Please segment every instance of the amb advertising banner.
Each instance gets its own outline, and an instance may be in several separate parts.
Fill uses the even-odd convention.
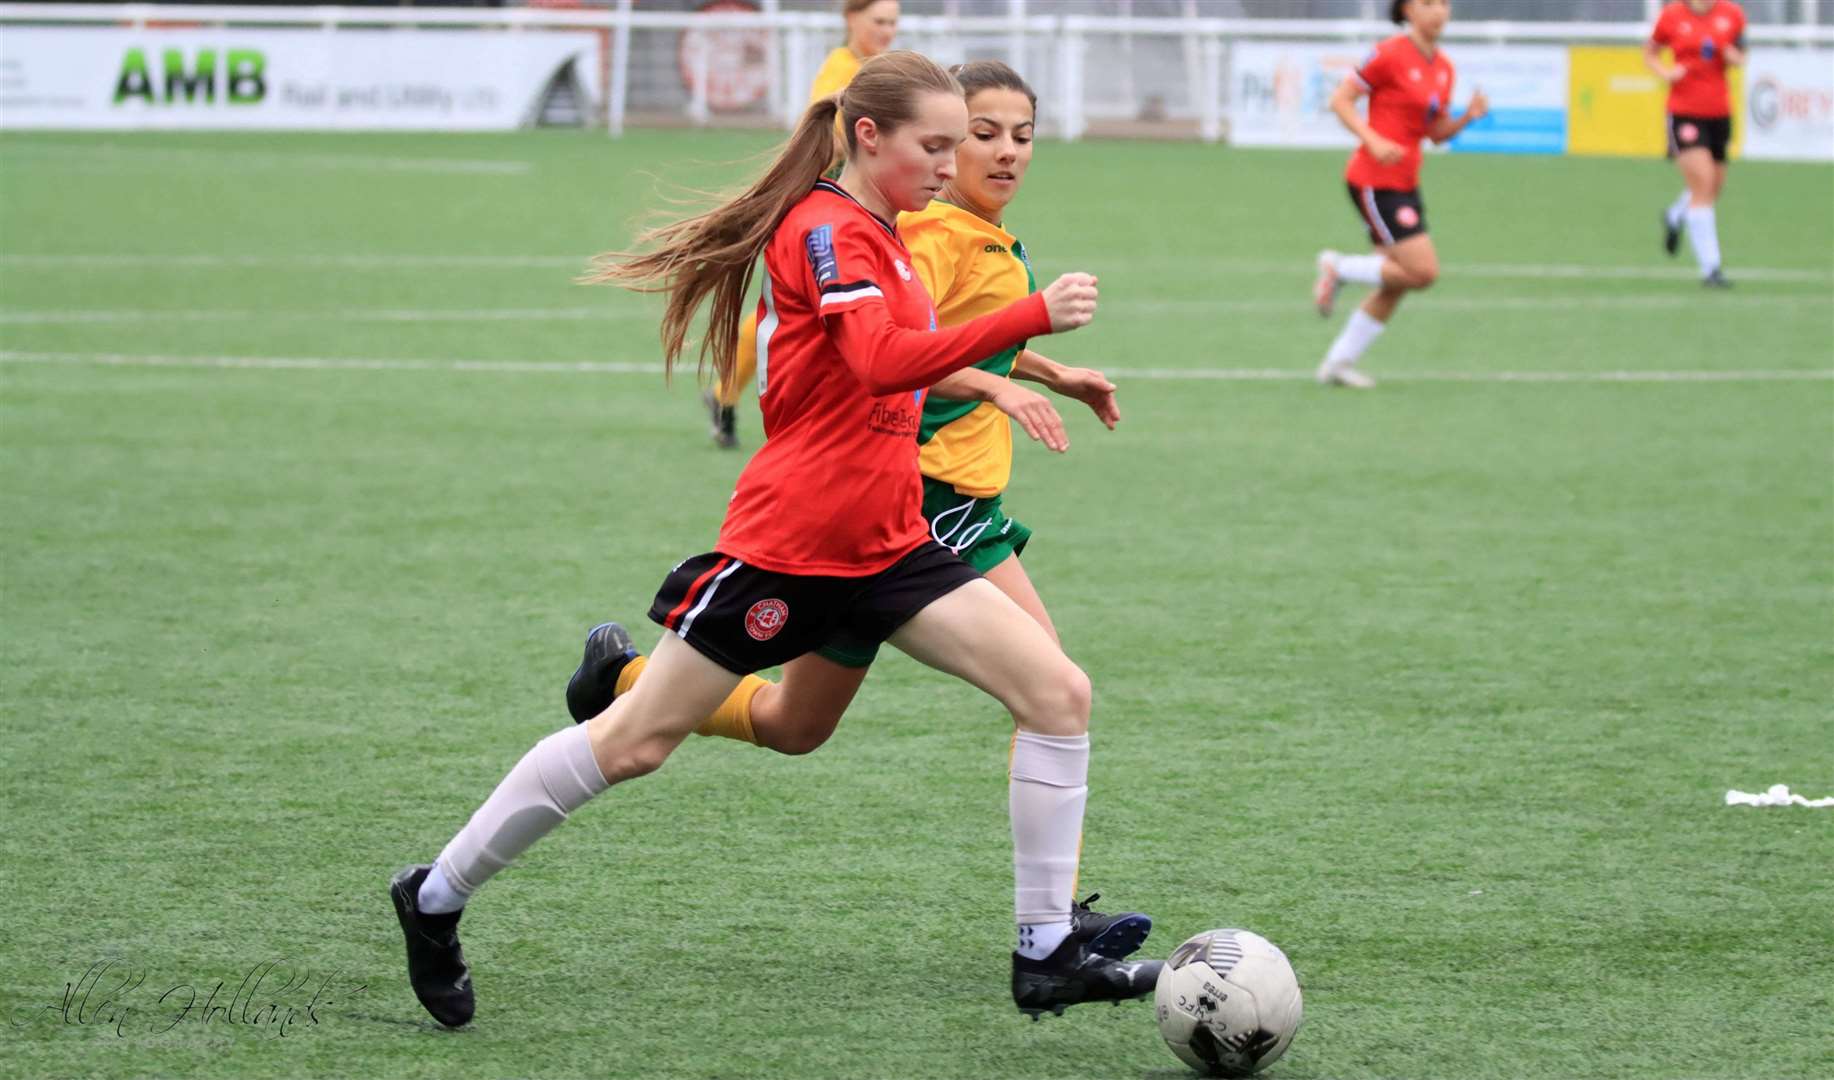
[[[583,113],[599,98],[599,37],[590,31],[489,33],[430,30],[157,30],[8,27],[0,31],[0,129],[201,129],[502,130]]]
[[[1327,108],[1332,93],[1369,53],[1369,46],[1292,42],[1237,41],[1231,46],[1230,143],[1244,146],[1353,147],[1354,139]],[[1563,46],[1469,46],[1447,49],[1457,74],[1453,112],[1460,112],[1480,86],[1490,101],[1490,116],[1467,129],[1451,146],[1460,151],[1524,153],[1561,153],[1565,146],[1567,107],[1567,54]]]
[[[1826,50],[1764,49],[1752,51],[1746,74],[1745,108],[1740,115],[1745,132],[1745,154],[1751,158],[1834,161],[1834,53]]]

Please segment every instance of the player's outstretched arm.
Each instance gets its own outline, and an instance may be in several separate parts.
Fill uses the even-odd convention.
[[[1068,449],[1069,441],[1061,416],[1049,399],[1028,389],[1014,385],[1011,380],[971,366],[947,376],[930,389],[931,396],[952,400],[988,402],[1016,421],[1032,440],[1043,443],[1050,450],[1061,453]]]
[[[897,325],[882,299],[863,298],[824,318],[830,338],[855,375],[873,395],[925,389],[948,375],[1035,336],[1065,332],[1086,325],[1093,318],[1097,299],[1096,280],[1092,275],[1073,273],[1064,275],[1041,293],[1033,294],[1001,310],[956,326],[934,331],[913,330]]]
[[[1066,366],[1027,349],[1021,351],[1015,364],[1014,378],[1038,382],[1060,395],[1084,402],[1109,429],[1113,430],[1121,417],[1115,397],[1116,386],[1098,370]]]

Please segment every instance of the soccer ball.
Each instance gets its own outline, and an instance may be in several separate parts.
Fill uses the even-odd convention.
[[[1176,1057],[1209,1076],[1246,1077],[1278,1059],[1290,1044],[1302,1020],[1302,1000],[1297,978],[1283,951],[1262,936],[1243,929],[1215,929],[1190,938],[1173,952],[1158,977],[1155,990],[1156,1016],[1162,1036]]]

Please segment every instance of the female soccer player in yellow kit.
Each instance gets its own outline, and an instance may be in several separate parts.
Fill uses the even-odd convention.
[[[900,10],[899,0],[844,0],[843,15],[847,29],[847,42],[829,53],[812,82],[809,103],[845,90],[866,59],[887,51],[895,39]],[[754,379],[757,359],[756,316],[750,316],[742,324],[733,375],[703,393],[703,403],[710,413],[714,443],[725,449],[737,449],[735,408],[741,391]],[[837,140],[843,137],[837,126]]]

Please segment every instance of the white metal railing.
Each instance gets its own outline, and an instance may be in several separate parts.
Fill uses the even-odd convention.
[[[620,134],[630,113],[631,39],[639,31],[765,31],[772,35],[767,101],[771,118],[787,127],[795,122],[819,59],[839,38],[838,20],[832,13],[775,11],[720,13],[638,11],[622,0],[618,7],[590,9],[297,6],[24,4],[0,2],[0,31],[8,24],[82,24],[137,27],[180,24],[247,27],[390,28],[590,29],[609,35],[605,112],[609,132]],[[1006,15],[973,17],[907,16],[900,21],[900,43],[942,57],[961,50],[962,40],[994,41],[1018,71],[1030,73],[1029,55],[1051,71],[1039,94],[1050,103],[1057,134],[1072,140],[1086,132],[1091,37],[1179,40],[1196,68],[1187,73],[1200,137],[1218,139],[1223,129],[1227,43],[1232,40],[1289,39],[1353,43],[1374,41],[1394,33],[1391,23],[1351,20]],[[1450,43],[1637,44],[1647,39],[1647,23],[1465,21],[1451,23],[1444,38]],[[1797,24],[1767,24],[1748,27],[1746,40],[1758,47],[1834,48],[1834,27]],[[712,60],[707,48],[690,48],[688,58],[696,73],[686,115],[695,124],[712,122],[706,95]]]

